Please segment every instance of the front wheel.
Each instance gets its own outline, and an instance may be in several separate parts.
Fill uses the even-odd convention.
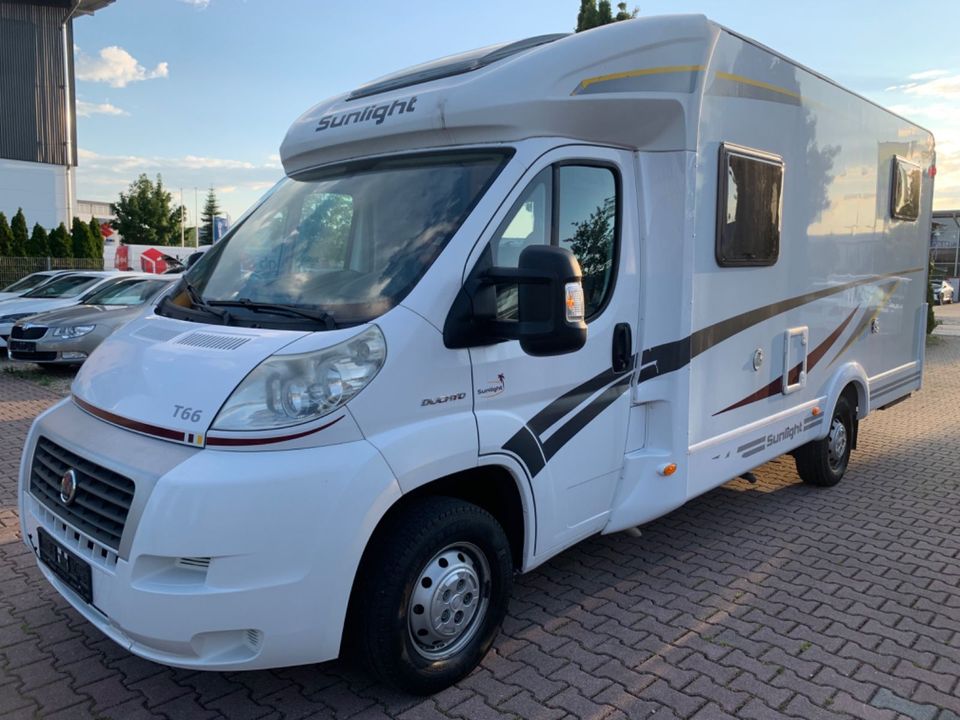
[[[467,675],[489,650],[505,613],[512,586],[513,566],[509,543],[503,529],[492,515],[476,505],[449,497],[428,497],[397,512],[377,534],[375,545],[359,571],[360,579],[355,596],[354,632],[362,659],[374,674],[387,683],[416,694],[429,694],[439,691]]]
[[[797,471],[804,483],[824,487],[836,485],[842,478],[848,466],[854,429],[855,418],[854,410],[846,396],[841,395],[836,405],[827,436],[820,440],[811,441],[793,452]]]

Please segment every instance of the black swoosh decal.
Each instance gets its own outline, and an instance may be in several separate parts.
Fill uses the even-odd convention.
[[[840,293],[852,288],[874,283],[887,278],[893,278],[923,271],[922,266],[896,272],[878,275],[807,293],[739,314],[692,333],[689,337],[659,345],[643,351],[639,383],[681,368],[692,359],[719,343],[746,329],[785,312],[826,297]]]
[[[535,415],[528,423],[528,427],[537,435],[541,435],[555,423],[599,390],[614,380],[619,375],[609,368],[566,393],[550,403]]]
[[[584,408],[563,425],[543,443],[544,456],[548,461],[570,440],[610,405],[618,399],[630,386],[631,376],[628,374],[610,386]]]
[[[527,426],[524,426],[509,440],[504,444],[503,449],[515,455],[526,465],[531,477],[535,477],[544,467],[545,461],[541,448],[540,442]]]

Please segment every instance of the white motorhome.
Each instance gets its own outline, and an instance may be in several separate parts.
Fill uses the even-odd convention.
[[[89,621],[132,652],[158,662],[195,669],[236,670],[318,662],[354,648],[380,677],[414,692],[434,692],[468,673],[489,649],[505,610],[514,573],[528,571],[585,537],[639,526],[783,453],[793,453],[803,481],[830,486],[843,476],[863,418],[920,388],[924,354],[926,259],[933,189],[934,143],[930,133],[702,16],[645,17],[570,36],[548,36],[468,53],[402,72],[314,106],[292,125],[280,149],[287,177],[152,310],[110,337],[83,366],[68,398],[36,419],[23,452],[20,493],[23,539],[37,552],[42,573]]]

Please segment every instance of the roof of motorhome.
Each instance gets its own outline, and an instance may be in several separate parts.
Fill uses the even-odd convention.
[[[453,56],[392,74],[350,93],[328,99],[311,108],[292,125],[280,149],[286,174],[350,158],[447,146],[513,142],[532,137],[561,137],[600,144],[649,150],[696,150],[702,94],[712,91],[718,79],[739,84],[739,89],[717,93],[731,97],[750,97],[746,90],[806,104],[808,88],[801,94],[797,68],[828,84],[816,83],[821,94],[833,88],[861,97],[754,41],[732,32],[701,15],[670,15],[638,18],[567,36],[544,36]],[[725,58],[715,58],[717,38],[722,31],[784,61],[747,78]]]

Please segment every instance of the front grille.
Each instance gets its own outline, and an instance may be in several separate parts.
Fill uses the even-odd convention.
[[[31,473],[30,492],[43,504],[55,514],[81,531],[114,550],[118,549],[128,512],[134,496],[135,485],[132,480],[78,456],[44,437],[39,437],[33,459]],[[77,490],[73,502],[67,506],[60,500],[60,479],[71,468],[77,473]]]
[[[11,357],[16,360],[39,362],[49,362],[57,359],[57,353],[45,351],[41,352],[25,352],[16,350],[9,351]]]
[[[27,328],[15,325],[12,329],[10,337],[13,339],[32,340],[40,339],[47,332],[47,327],[43,326],[32,326]]]

